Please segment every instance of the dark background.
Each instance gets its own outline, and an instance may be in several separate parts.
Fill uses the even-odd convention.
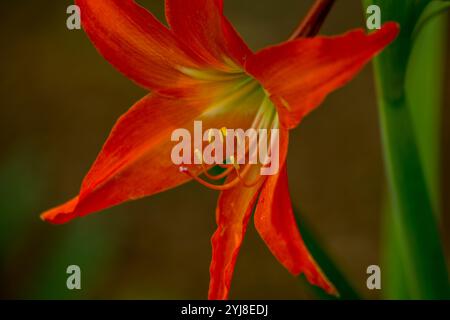
[[[209,278],[210,238],[215,229],[214,211],[218,194],[194,183],[154,196],[126,204],[59,226],[46,225],[39,218],[39,213],[72,197],[77,193],[82,179],[95,158],[116,119],[146,93],[116,71],[99,55],[81,30],[69,31],[66,27],[66,8],[72,1],[16,1],[2,1],[0,17],[1,52],[0,119],[0,296],[4,298],[165,298],[206,298]],[[376,298],[380,292],[371,292],[365,287],[367,265],[380,263],[380,215],[385,184],[372,70],[367,67],[351,84],[331,95],[319,109],[308,117],[292,135],[288,159],[291,194],[295,205],[301,209],[303,218],[346,276],[364,297]],[[230,298],[259,298],[282,299],[313,298],[314,294],[303,280],[292,277],[272,256],[250,224],[237,264]],[[225,4],[227,15],[250,46],[255,50],[287,39],[313,1],[227,0]],[[355,1],[338,1],[322,30],[323,34],[338,34],[365,25],[361,2]],[[442,181],[449,181],[449,89],[443,119],[444,175]],[[80,265],[82,272],[82,291],[69,291],[66,287],[66,267],[71,264]],[[443,182],[444,221],[448,231],[450,207],[448,182]],[[162,19],[163,1],[147,0],[140,2]]]

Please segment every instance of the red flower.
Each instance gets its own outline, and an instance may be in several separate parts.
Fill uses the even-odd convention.
[[[136,104],[118,120],[97,159],[84,179],[78,196],[66,203],[41,214],[45,221],[60,223],[128,201],[157,193],[180,185],[194,178],[207,185],[221,190],[216,212],[218,228],[212,238],[213,254],[210,271],[211,275],[209,299],[227,299],[235,262],[251,214],[255,206],[254,219],[257,230],[276,258],[294,275],[304,273],[310,283],[320,286],[329,294],[336,294],[336,290],[319,268],[305,246],[295,223],[288,187],[285,161],[288,147],[288,131],[298,125],[302,118],[318,106],[328,94],[342,86],[354,77],[369,60],[391,42],[399,31],[395,23],[386,23],[382,29],[369,35],[358,29],[337,37],[320,37],[293,40],[252,53],[223,14],[223,0],[166,0],[166,15],[170,28],[165,27],[154,16],[131,0],[78,0],[84,29],[100,53],[123,74],[151,92]],[[171,162],[171,132],[177,128],[192,128],[194,120],[202,120],[204,128],[280,128],[280,171],[274,176],[259,176],[259,165],[247,165],[241,171],[230,166],[221,176],[227,175],[226,184],[219,186],[208,184],[198,176],[206,171],[203,165],[191,165],[184,174]]]

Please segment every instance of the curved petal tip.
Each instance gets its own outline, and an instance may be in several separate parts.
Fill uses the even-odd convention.
[[[53,208],[46,211],[40,215],[41,220],[54,224],[62,224],[67,222],[71,220],[76,217],[75,209],[76,209],[78,202],[78,196],[61,205]]]

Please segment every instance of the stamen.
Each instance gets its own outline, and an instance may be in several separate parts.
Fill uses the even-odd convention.
[[[260,174],[251,181],[247,176],[249,171],[255,164],[250,163],[243,165],[239,165],[240,159],[237,159],[240,153],[231,155],[225,160],[225,163],[217,164],[220,168],[226,169],[222,172],[216,175],[208,173],[208,167],[204,162],[203,156],[199,149],[195,149],[194,154],[202,169],[199,173],[193,173],[186,167],[180,167],[180,172],[186,174],[193,179],[204,186],[211,189],[221,191],[229,190],[239,185],[249,188],[254,187],[263,181],[266,177]],[[264,128],[273,129],[278,127],[278,117],[275,109],[269,99],[266,96],[262,101],[259,109],[253,120],[252,128]],[[213,180],[220,180],[229,176],[233,171],[237,174],[234,178],[222,185],[212,183]],[[219,130],[219,137],[222,143],[225,141],[228,134],[226,126]],[[251,158],[257,151],[256,147],[251,149],[254,150],[250,152],[250,145],[245,144],[245,154]],[[245,143],[240,135],[236,135],[237,145],[238,147]],[[213,141],[213,129],[209,129],[207,136],[210,143]],[[206,177],[201,177],[202,174]]]
[[[202,167],[203,171],[202,173],[210,179],[213,180],[218,180],[222,179],[228,175],[231,171],[234,168],[230,167],[226,167],[228,168],[223,172],[222,173],[217,175],[213,175],[209,174],[208,169],[205,164],[203,160],[203,157],[199,149],[196,149],[195,148],[194,153],[196,157],[199,161]],[[183,171],[181,172],[186,172],[183,167]],[[181,170],[182,166],[181,168],[180,166],[180,172]]]
[[[250,165],[246,165],[243,170],[239,173],[239,168],[234,167],[236,166],[229,167],[230,171],[221,178],[228,176],[232,169],[235,169],[238,174],[236,178],[229,182],[225,184],[221,185],[216,185],[204,180],[191,172],[189,170],[187,167],[179,167],[180,172],[184,173],[201,184],[211,189],[220,191],[229,190],[233,188],[239,184],[245,182],[242,178],[246,176],[250,168]],[[244,184],[244,185],[252,186],[248,184]],[[224,171],[221,175],[225,173]],[[216,177],[218,176],[213,176]]]
[[[230,162],[233,166],[237,173],[240,169],[240,165],[235,161],[235,159],[233,155],[231,156],[230,157]]]
[[[236,173],[238,178],[245,187],[249,188],[253,187],[263,180],[265,177],[266,176],[259,175],[254,181],[250,182],[245,181],[244,177],[241,175],[238,169],[235,169]],[[251,165],[246,165],[249,166]]]
[[[198,182],[203,185],[211,189],[221,191],[229,190],[231,189],[240,183],[240,179],[237,178],[228,183],[221,185],[216,185],[208,182],[191,173],[189,170],[185,170],[187,171],[182,171]]]
[[[233,167],[227,167],[222,173],[215,175],[211,175],[207,170],[206,166],[203,164],[202,163],[203,170],[203,174],[207,177],[212,180],[219,180],[224,178],[229,175],[229,174],[233,169]]]

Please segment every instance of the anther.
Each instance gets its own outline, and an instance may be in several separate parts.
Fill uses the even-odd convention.
[[[227,128],[226,127],[222,127],[221,130],[222,135],[225,137],[227,136]]]

